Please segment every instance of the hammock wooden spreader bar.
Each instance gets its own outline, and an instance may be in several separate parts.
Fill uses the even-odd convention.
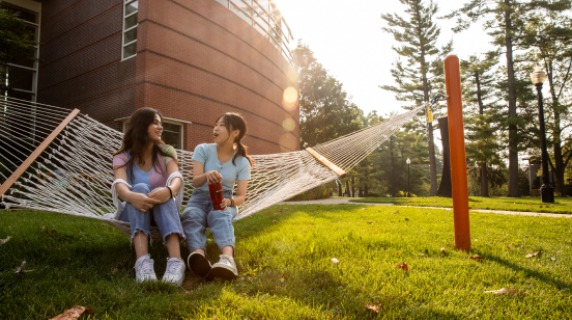
[[[346,172],[342,169],[317,152],[313,149],[309,147],[309,148],[304,149],[309,153],[325,166],[336,173],[340,178],[344,178],[346,176]]]
[[[29,167],[40,155],[52,142],[69,123],[80,113],[80,109],[73,109],[68,115],[29,156],[6,180],[0,187],[0,196],[4,195],[6,192],[16,181]]]

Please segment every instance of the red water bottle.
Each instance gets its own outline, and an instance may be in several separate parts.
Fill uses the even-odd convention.
[[[216,183],[212,183],[208,184],[211,200],[213,204],[213,209],[216,210],[222,210],[225,209],[221,207],[221,204],[224,198],[223,187],[222,189],[222,184],[223,183],[220,182]]]

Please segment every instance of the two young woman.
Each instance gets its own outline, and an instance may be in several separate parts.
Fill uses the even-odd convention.
[[[230,280],[236,277],[238,273],[233,258],[235,241],[232,220],[237,213],[236,207],[244,202],[252,161],[241,142],[246,132],[246,123],[240,115],[235,113],[226,113],[218,118],[213,131],[214,143],[198,145],[193,154],[193,185],[195,189],[182,216],[178,216],[183,187],[183,180],[178,168],[175,150],[161,141],[162,127],[162,117],[158,111],[150,108],[143,108],[136,111],[132,116],[121,147],[114,155],[113,162],[115,180],[113,185],[114,193],[124,204],[118,208],[118,219],[130,222],[131,236],[137,259],[135,267],[137,281],[153,281],[157,279],[154,269],[154,262],[148,254],[148,246],[150,238],[151,216],[155,221],[168,251],[167,267],[162,281],[179,285],[183,283],[185,266],[180,254],[180,241],[186,239],[191,252],[187,260],[188,266],[195,274],[207,278],[219,277]],[[210,228],[212,234],[221,252],[219,261],[212,266],[206,256],[206,228]],[[222,182],[224,197],[219,205],[223,210],[214,210],[208,190],[208,183]],[[235,182],[238,188],[233,196]],[[178,201],[173,200],[176,194]]]

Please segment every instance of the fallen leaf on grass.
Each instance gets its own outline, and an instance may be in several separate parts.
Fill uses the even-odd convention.
[[[9,236],[8,237],[4,239],[0,239],[0,245],[2,245],[8,242],[8,241],[13,237]]]
[[[501,289],[495,290],[484,291],[486,292],[484,293],[491,293],[497,295],[502,295],[509,294],[515,292],[515,290],[514,289],[502,288]]]
[[[79,306],[75,306],[72,308],[67,310],[63,313],[52,318],[49,320],[74,320],[79,318],[82,314],[87,313],[91,313],[91,309],[86,308],[78,305]]]
[[[405,270],[403,271],[408,271],[410,268],[406,263],[402,262],[398,264],[397,263],[396,268],[401,269]]]
[[[24,260],[22,260],[19,266],[16,267],[15,272],[17,274],[22,274],[26,272],[30,272],[35,270],[25,270],[26,261]]]
[[[471,258],[469,259],[477,260],[481,260],[485,258],[479,255],[473,255],[469,257]]]
[[[540,252],[541,251],[537,251],[537,252],[528,253],[525,257],[527,258],[531,258],[539,256]]]
[[[381,307],[378,305],[371,305],[367,304],[366,303],[365,308],[368,310],[372,311],[376,313],[379,313],[381,311]]]
[[[503,288],[505,287],[502,288],[497,290],[493,290],[485,291],[485,293],[491,293],[495,295],[512,295],[525,296],[526,294],[526,292],[510,288]]]

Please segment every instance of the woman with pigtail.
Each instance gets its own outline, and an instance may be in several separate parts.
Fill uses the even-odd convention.
[[[246,122],[240,114],[234,113],[226,113],[217,118],[213,131],[214,143],[201,144],[196,147],[193,154],[193,178],[192,182],[195,189],[183,213],[181,218],[190,253],[187,259],[187,265],[193,273],[208,280],[215,278],[221,278],[225,280],[233,280],[239,275],[234,259],[235,241],[234,230],[232,222],[237,213],[237,207],[245,202],[248,182],[250,178],[252,159],[248,156],[246,147],[241,142],[247,130]],[[221,253],[218,262],[211,265],[206,253],[206,230],[208,226]],[[222,184],[222,193],[220,198],[211,197],[213,186]]]

